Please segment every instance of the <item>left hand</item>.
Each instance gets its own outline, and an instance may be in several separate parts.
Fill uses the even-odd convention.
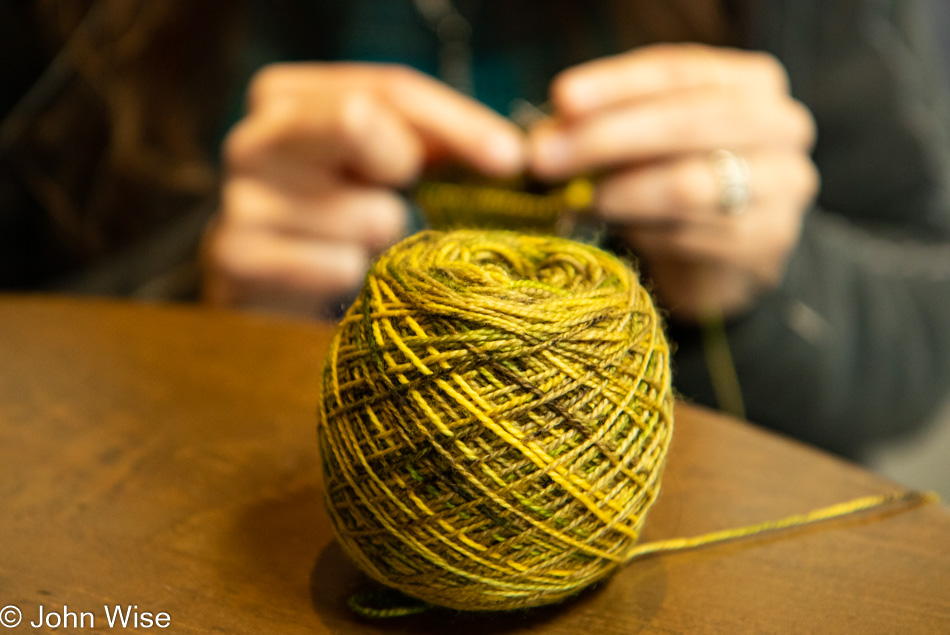
[[[557,115],[536,125],[529,135],[532,171],[543,179],[558,180],[595,171],[600,176],[595,197],[596,213],[609,222],[642,259],[658,297],[675,318],[698,319],[706,315],[734,315],[748,309],[763,290],[778,285],[799,235],[804,214],[817,192],[819,177],[809,155],[816,134],[810,111],[790,96],[787,78],[782,65],[768,54],[692,45],[656,45],[574,67],[554,79],[551,98]],[[743,158],[748,165],[749,205],[739,214],[727,214],[722,208],[720,186],[711,158],[716,149],[725,149]]]

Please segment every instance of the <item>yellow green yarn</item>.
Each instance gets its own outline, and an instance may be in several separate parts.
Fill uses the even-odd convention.
[[[629,267],[601,249],[559,238],[487,231],[427,232],[414,235],[380,257],[369,272],[362,292],[338,327],[325,364],[319,431],[327,506],[341,545],[363,571],[380,582],[431,604],[465,610],[504,610],[556,602],[609,575],[634,555],[642,524],[659,491],[662,468],[672,432],[672,400],[668,346],[651,299]]]
[[[388,251],[372,266],[360,295],[341,322],[332,340],[324,372],[318,436],[323,462],[325,500],[340,543],[357,565],[378,582],[423,602],[360,593],[349,600],[352,610],[368,618],[413,615],[432,605],[464,610],[509,610],[557,602],[606,577],[631,559],[651,554],[686,550],[861,513],[895,504],[913,505],[937,500],[931,493],[903,491],[865,497],[778,519],[694,536],[636,544],[645,516],[656,498],[673,425],[669,348],[651,299],[633,271],[612,255],[590,246],[560,238],[496,231],[420,232]]]

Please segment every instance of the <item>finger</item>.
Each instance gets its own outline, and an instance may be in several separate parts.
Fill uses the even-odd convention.
[[[320,311],[328,309],[341,297],[353,291],[363,278],[370,261],[364,248],[348,244],[302,240],[292,236],[254,232],[221,231],[212,239],[206,254],[208,275],[205,290],[206,299],[213,304],[228,306],[260,307],[282,305],[294,298],[295,306]]]
[[[783,270],[782,265],[798,240],[801,224],[801,212],[789,206],[776,206],[771,208],[728,219],[720,223],[682,223],[663,226],[631,225],[621,230],[621,235],[647,262],[676,260],[697,265],[722,266],[738,269],[754,276],[763,284],[774,284]]]
[[[690,44],[662,44],[642,48],[631,53],[596,60],[569,69],[557,77],[552,84],[551,97],[558,115],[570,119],[586,116],[593,112],[666,93],[701,88],[718,88],[740,86],[750,90],[783,94],[788,92],[788,80],[783,66],[773,57],[765,53]]]
[[[340,184],[321,192],[319,196],[294,196],[257,179],[233,179],[224,187],[222,208],[226,222],[235,224],[243,229],[254,229],[362,245],[374,253],[391,245],[405,234],[409,215],[408,204],[403,197],[386,188],[356,186]]]
[[[405,199],[388,188],[352,185],[341,183],[329,186],[316,195],[292,195],[259,179],[237,178],[229,181],[224,187],[222,197],[222,214],[225,222],[247,230],[253,229],[361,245],[375,253],[392,244],[405,234],[408,222],[408,205]]]
[[[716,200],[718,196],[718,184],[707,160],[690,154],[687,158],[653,162],[626,169],[604,179],[597,185],[594,207],[602,218],[613,223],[653,223],[698,221],[715,215]]]
[[[385,89],[388,99],[430,142],[447,149],[449,153],[488,175],[501,177],[514,175],[523,171],[526,159],[526,148],[523,132],[512,122],[479,103],[420,73],[405,69],[386,78]]]
[[[658,300],[673,318],[694,323],[714,316],[725,318],[741,314],[750,308],[761,290],[770,286],[743,270],[730,266],[670,257],[662,260],[650,261],[649,275]]]
[[[513,123],[484,106],[420,72],[398,65],[374,64],[296,64],[271,67],[256,78],[248,94],[251,112],[270,102],[286,99],[304,99],[310,102],[322,100],[329,93],[360,93],[374,97],[389,108],[428,143],[490,175],[505,176],[517,173],[523,169],[525,158],[523,134]]]
[[[615,223],[725,222],[731,217],[723,214],[720,205],[721,188],[711,156],[694,154],[677,158],[638,165],[615,173],[600,181],[596,190],[594,207],[605,220]],[[806,154],[792,152],[761,152],[743,154],[748,170],[747,180],[751,205],[750,213],[755,213],[755,207],[768,208],[775,204],[791,204],[803,209],[816,194],[818,186],[817,170]]]
[[[550,122],[535,128],[529,138],[532,170],[544,179],[560,179],[576,174],[632,162],[648,161],[685,153],[708,152],[723,147],[739,150],[764,144],[807,149],[814,140],[814,123],[808,110],[795,100],[754,98],[740,91],[701,90],[682,94],[664,95],[636,105],[605,112],[574,123]]]
[[[372,182],[399,186],[412,180],[420,170],[423,158],[423,147],[418,137],[405,122],[375,97],[366,93],[334,93],[308,99],[278,98],[261,106],[229,134],[225,146],[226,167],[231,174],[253,173],[291,189],[304,192],[322,186],[320,172],[351,171]]]

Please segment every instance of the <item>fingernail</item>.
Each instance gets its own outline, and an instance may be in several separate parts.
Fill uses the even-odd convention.
[[[594,91],[596,83],[587,78],[578,77],[572,79],[566,83],[563,89],[562,106],[570,110],[572,113],[583,112],[594,109],[597,101],[597,97]]]
[[[534,150],[534,169],[540,174],[546,176],[556,176],[568,171],[574,154],[573,148],[570,140],[565,134],[558,132],[551,132],[537,138]]]
[[[497,132],[488,136],[484,142],[485,155],[494,172],[504,175],[514,174],[522,171],[524,165],[526,152],[523,142],[517,136],[503,132]]]

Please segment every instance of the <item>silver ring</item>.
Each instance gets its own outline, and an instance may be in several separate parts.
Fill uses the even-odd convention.
[[[744,158],[728,150],[719,149],[712,152],[710,158],[718,186],[718,196],[717,203],[720,210],[724,215],[731,216],[740,215],[747,211],[750,201],[749,178],[749,169],[748,164]]]

